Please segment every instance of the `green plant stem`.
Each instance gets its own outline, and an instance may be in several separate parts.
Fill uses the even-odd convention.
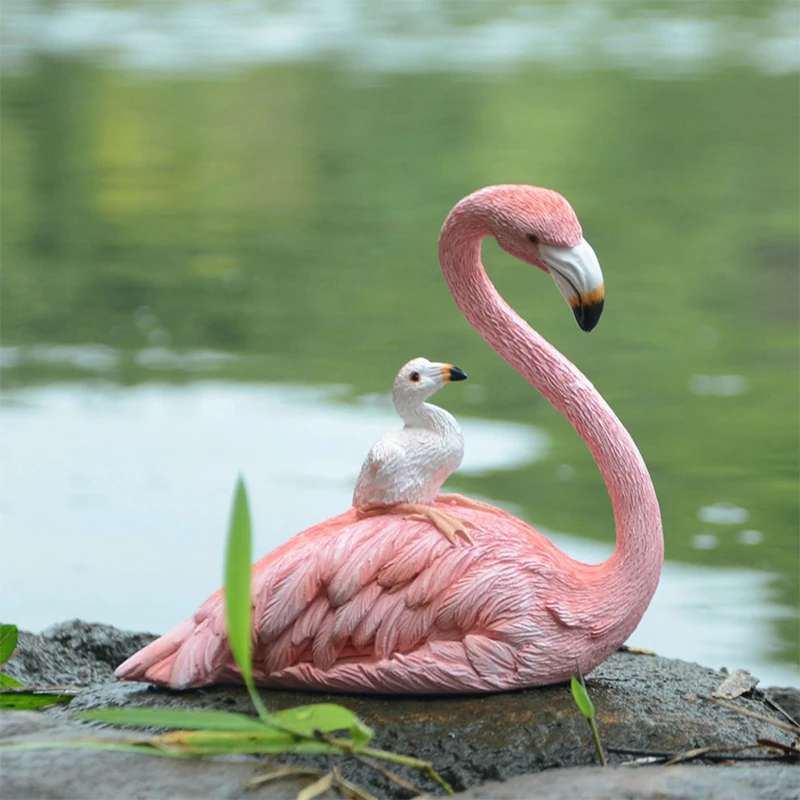
[[[607,761],[602,746],[594,716],[587,718],[598,757],[602,766],[607,767]]]
[[[57,740],[49,742],[27,742],[0,746],[0,752],[58,749],[85,749],[136,753],[161,757],[186,759],[195,758],[193,754],[180,753],[163,751],[145,743],[135,744],[99,739],[92,739]]]
[[[425,794],[420,789],[409,782],[396,773],[380,764],[374,759],[368,757],[358,752],[351,753],[355,759],[380,772],[388,779],[410,792],[415,797]]]
[[[352,742],[332,737],[325,737],[325,740],[348,753],[363,755],[418,769],[424,772],[441,786],[448,795],[453,795],[454,791],[451,787],[434,768],[432,763],[413,757],[366,747],[356,748]]]
[[[343,777],[335,764],[332,769],[334,777],[334,785],[335,785],[359,800],[378,800],[375,796]]]
[[[247,690],[260,718],[265,722],[269,722],[269,717],[270,715],[258,692],[256,687],[251,679],[246,682]]]

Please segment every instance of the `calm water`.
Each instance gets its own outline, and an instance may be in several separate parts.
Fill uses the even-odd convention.
[[[470,460],[450,486],[515,510],[578,558],[602,559],[613,545],[613,520],[604,486],[585,446],[568,425],[469,329],[450,299],[435,261],[437,232],[449,208],[464,194],[490,182],[531,182],[559,189],[572,201],[604,268],[608,295],[604,320],[589,337],[578,331],[551,282],[487,245],[484,257],[495,281],[519,311],[586,372],[628,426],[651,469],[664,515],[667,563],[661,588],[633,641],[712,666],[748,667],[769,682],[798,682],[798,157],[798,6],[787,2],[715,3],[411,4],[342,2],[282,4],[269,12],[232,1],[224,15],[210,4],[4,3],[2,113],[2,531],[4,546],[3,615],[32,628],[77,615],[121,625],[162,630],[192,610],[217,584],[229,492],[238,469],[246,472],[256,513],[259,553],[347,504],[363,452],[393,418],[381,402],[399,365],[416,354],[457,363],[470,374],[469,385],[448,388],[440,400],[464,421]]]

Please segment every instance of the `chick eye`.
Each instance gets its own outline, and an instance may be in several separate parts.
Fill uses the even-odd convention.
[[[539,237],[535,234],[529,234],[528,237],[529,241],[530,241],[536,245],[539,241]]]
[[[419,372],[415,371],[411,373],[409,377],[410,381],[415,383],[420,381],[420,377],[421,377]]]

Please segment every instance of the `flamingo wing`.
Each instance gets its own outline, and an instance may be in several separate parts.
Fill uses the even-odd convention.
[[[430,691],[447,684],[460,683],[463,689],[474,689],[517,671],[519,658],[515,642],[515,629],[521,603],[529,603],[535,571],[519,570],[519,552],[510,553],[507,562],[494,544],[454,547],[427,523],[386,516],[360,522],[315,549],[313,554],[298,552],[296,565],[283,561],[278,572],[267,578],[254,597],[256,623],[259,639],[253,663],[257,680],[265,684],[302,685],[315,684],[325,688],[371,691]]]
[[[258,684],[361,691],[440,691],[449,685],[455,691],[493,690],[521,669],[521,654],[536,625],[520,608],[529,608],[536,593],[538,565],[525,563],[521,537],[511,536],[506,544],[492,536],[474,546],[452,546],[428,523],[387,515],[358,520],[349,515],[334,536],[305,536],[276,558],[265,557],[253,570],[253,674]],[[161,649],[148,658],[146,649],[139,654],[136,670],[120,668],[119,677],[149,680],[180,689],[240,679],[227,643],[221,593],[208,599],[191,619],[148,647]],[[476,509],[463,511],[480,528],[492,524],[492,516]]]

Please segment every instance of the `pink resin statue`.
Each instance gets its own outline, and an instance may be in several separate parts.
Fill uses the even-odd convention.
[[[423,401],[446,382],[467,377],[457,367],[416,359],[405,366],[395,382],[394,401],[406,427],[386,435],[372,448],[360,475],[352,509],[300,533],[253,565],[252,577],[254,677],[258,685],[316,690],[395,694],[492,692],[561,682],[575,674],[578,663],[585,674],[612,654],[636,628],[656,589],[664,557],[659,503],[645,465],[628,432],[586,377],[514,312],[491,283],[481,262],[481,241],[491,235],[509,253],[551,275],[584,331],[593,329],[603,308],[604,288],[600,266],[569,203],[556,192],[523,184],[486,187],[462,199],[446,218],[439,240],[439,260],[453,298],[474,329],[568,419],[588,445],[605,480],[613,506],[617,547],[606,562],[592,566],[572,559],[521,520],[494,507],[455,495],[436,495],[447,475],[460,464],[463,446],[459,428],[449,413]],[[222,590],[209,597],[193,616],[127,660],[116,671],[117,678],[150,682],[175,689],[241,681],[227,642]]]

